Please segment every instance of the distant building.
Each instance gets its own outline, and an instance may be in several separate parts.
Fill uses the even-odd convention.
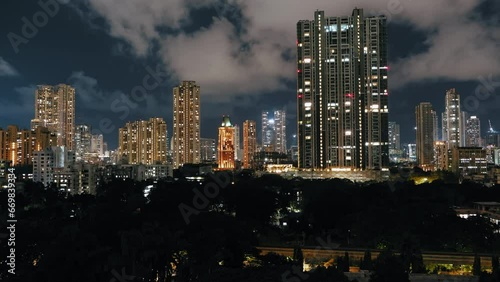
[[[270,152],[275,151],[274,145],[275,143],[275,136],[274,125],[275,121],[274,120],[268,111],[263,111],[261,117],[261,142],[262,150],[265,151]]]
[[[409,161],[414,162],[418,161],[417,160],[416,144],[408,144],[407,151],[407,156],[409,160]]]
[[[77,161],[81,161],[83,160],[85,155],[90,153],[91,151],[91,135],[92,137],[91,130],[91,126],[89,125],[84,124],[80,125],[77,125],[75,131],[75,153],[76,159]]]
[[[256,122],[251,120],[246,120],[243,124],[243,168],[248,169],[254,168],[254,158],[257,151],[257,133]]]
[[[476,116],[472,116],[467,119],[466,124],[465,136],[466,144],[467,147],[480,147],[482,146],[481,141],[481,132],[480,121],[478,117]]]
[[[45,127],[40,126],[33,130],[19,129],[17,126],[9,125],[6,130],[0,129],[0,160],[5,160],[9,161],[11,166],[26,165],[31,165],[33,161],[34,152],[42,150],[51,146],[55,146],[57,143],[57,135],[51,132]]]
[[[235,132],[234,137],[235,155],[235,161],[240,161],[242,160],[242,156],[241,145],[240,146],[241,142],[240,135],[241,134],[239,125],[235,124],[234,123],[234,128]]]
[[[446,139],[444,140],[448,142],[449,149],[461,146],[462,142],[462,134],[461,129],[463,125],[461,121],[462,119],[462,113],[460,109],[460,96],[457,92],[455,88],[446,91],[445,102],[445,118],[446,126],[442,125],[445,129]]]
[[[487,174],[487,169],[486,150],[479,147],[454,147],[452,150],[452,172],[465,176],[477,174]]]
[[[235,130],[228,116],[224,116],[220,127],[219,128],[218,154],[218,168],[222,170],[231,170],[235,169],[235,151],[234,140]]]
[[[436,129],[435,127],[435,112],[434,112],[431,104],[427,102],[423,102],[418,105],[415,110],[416,114],[416,141],[417,161],[420,167],[426,170],[432,170],[434,159],[434,141]]]
[[[71,179],[71,173],[69,169],[75,162],[75,156],[73,152],[68,150],[64,147],[53,146],[34,153],[33,164],[33,181],[43,183],[43,185],[47,187],[54,184],[58,187],[63,189],[67,192],[69,192],[69,182]]]
[[[436,170],[446,171],[449,170],[449,161],[448,146],[446,141],[436,141],[434,144],[434,166]]]
[[[287,151],[286,122],[286,112],[283,110],[275,110],[274,113],[274,123],[275,143],[274,147],[276,152],[281,153],[286,153]]]
[[[204,163],[212,163],[216,162],[216,151],[217,153],[216,146],[216,140],[214,139],[204,138],[200,138],[201,154],[201,162]]]
[[[124,164],[143,164],[147,165],[158,164],[167,164],[167,140],[166,136],[167,132],[167,123],[161,118],[152,118],[147,121],[145,120],[126,123],[125,127],[119,129],[119,152],[120,158]]]
[[[172,148],[173,156],[173,162],[175,169],[185,164],[195,164],[200,163],[201,159],[200,144],[200,86],[197,85],[195,81],[183,81],[178,87],[174,87],[173,92],[174,101],[173,102],[173,144]]]
[[[35,114],[34,118],[31,122],[31,129],[34,130],[39,126],[47,127],[50,132],[57,134],[57,146],[63,146],[71,150],[75,149],[74,139],[75,137],[75,89],[68,85],[60,84],[55,86],[43,85],[38,86],[35,92]]]

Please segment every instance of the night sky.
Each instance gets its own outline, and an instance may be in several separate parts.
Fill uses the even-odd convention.
[[[59,11],[47,17],[46,25],[38,1],[4,0],[0,14],[0,127],[14,124],[28,128],[34,113],[34,90],[36,85],[66,83],[73,85],[77,90],[76,123],[87,123],[99,131],[101,119],[111,120],[113,130],[104,129],[105,139],[113,150],[117,145],[118,129],[128,121],[162,116],[167,122],[170,136],[172,125],[172,88],[182,80],[196,80],[201,87],[202,138],[215,138],[222,114],[230,115],[233,122],[240,124],[247,119],[256,120],[260,129],[260,111],[286,107],[288,115],[288,136],[296,132],[295,60],[296,22],[302,19],[313,19],[315,9],[325,10],[328,16],[350,15],[354,7],[363,8],[367,16],[385,14],[389,18],[390,100],[390,120],[401,124],[402,142],[414,142],[415,106],[422,101],[431,102],[439,115],[444,109],[444,96],[447,89],[456,87],[462,99],[472,103],[462,107],[481,119],[483,135],[489,118],[498,131],[500,128],[500,0],[369,0],[363,1],[341,0],[250,0],[140,0],[59,0]],[[143,84],[144,77],[157,68],[163,73],[158,77],[161,83],[147,91],[146,99],[127,107],[130,112],[112,111],[112,103],[124,95],[130,97],[132,91]],[[34,15],[38,15],[39,31],[23,36],[23,16],[32,23]],[[10,44],[14,37],[22,43]],[[114,102],[123,107],[123,102]]]

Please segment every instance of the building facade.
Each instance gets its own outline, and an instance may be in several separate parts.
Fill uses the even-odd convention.
[[[355,9],[351,16],[339,17],[325,17],[324,11],[316,11],[314,20],[302,20],[297,23],[297,96],[299,168],[328,169],[346,168],[357,169],[388,168],[389,160],[388,112],[388,75],[386,17],[364,17],[362,9]]]
[[[463,126],[461,120],[462,120],[462,116],[460,108],[460,96],[457,92],[455,88],[446,91],[445,102],[445,112],[443,120],[443,133],[447,137],[443,140],[448,142],[449,149],[461,146],[462,138],[462,134],[461,129]]]
[[[219,126],[218,153],[218,168],[221,170],[231,170],[235,169],[235,151],[234,140],[235,130],[228,116],[224,116],[220,128]]]
[[[57,135],[51,132],[45,127],[38,126],[35,130],[19,129],[17,126],[9,125],[6,130],[0,129],[0,160],[8,160],[11,166],[26,165],[32,165],[34,154],[36,152],[52,146],[56,146],[57,142]]]
[[[417,158],[417,162],[419,166],[425,170],[431,170],[434,162],[434,144],[435,140],[434,141],[436,129],[434,127],[435,112],[434,112],[431,104],[427,102],[424,102],[419,104],[416,108],[416,142]]]
[[[167,132],[167,123],[161,118],[152,118],[147,121],[128,122],[124,127],[119,129],[119,154],[121,162],[127,164],[142,164],[146,165],[157,164],[167,164],[167,140],[166,136]]]
[[[57,135],[57,146],[63,146],[73,151],[75,147],[74,141],[75,137],[75,89],[68,85],[60,84],[55,86],[43,85],[38,86],[35,92],[35,113],[34,118],[31,122],[31,129],[34,130],[39,126],[47,127],[49,130]]]
[[[254,158],[257,151],[257,133],[256,122],[251,120],[246,120],[243,124],[243,168],[250,169],[254,168]]]
[[[480,147],[482,146],[481,137],[481,132],[480,121],[478,117],[476,116],[471,116],[467,119],[466,124],[466,128],[465,132],[466,134],[465,138],[467,147]]]
[[[200,86],[197,85],[195,81],[183,81],[178,87],[174,87],[173,92],[173,143],[172,148],[174,168],[178,168],[184,164],[195,164],[200,163],[201,159],[200,144]]]

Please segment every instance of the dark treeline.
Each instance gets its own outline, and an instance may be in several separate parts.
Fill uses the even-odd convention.
[[[336,267],[303,273],[300,254],[295,256],[295,260],[273,255],[260,256],[255,245],[318,245],[318,238],[346,247],[374,248],[418,253],[422,250],[499,253],[500,238],[494,231],[497,227],[484,218],[460,219],[455,214],[452,206],[467,206],[476,201],[500,201],[500,187],[486,188],[473,184],[447,184],[438,181],[417,186],[410,182],[387,184],[357,184],[343,180],[286,180],[276,175],[265,175],[258,178],[236,178],[235,183],[207,192],[206,186],[214,181],[209,179],[204,183],[159,181],[146,198],[143,190],[150,183],[116,180],[99,187],[96,196],[88,195],[65,196],[53,188],[46,189],[35,183],[28,183],[16,196],[16,213],[18,220],[16,227],[16,265],[17,281],[114,281],[188,281],[303,281],[307,275],[307,281],[347,281],[342,272],[346,267],[345,261]],[[7,194],[2,190],[0,197],[2,222],[6,222]],[[6,258],[7,246],[2,243],[2,256]],[[6,273],[7,265],[1,264],[2,272]],[[410,264],[403,259],[401,265]]]

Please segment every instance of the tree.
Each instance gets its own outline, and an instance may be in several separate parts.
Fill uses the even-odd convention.
[[[384,250],[386,251],[381,252],[375,261],[373,271],[370,277],[370,282],[409,282],[409,276],[405,269],[404,265],[401,258],[397,256],[395,256],[393,252],[389,250]]]
[[[303,271],[303,266],[304,258],[303,253],[300,247],[296,247],[295,249],[294,247],[294,252],[293,259],[296,265],[299,266],[300,270]]]
[[[364,254],[364,256],[361,262],[360,268],[363,270],[371,270],[373,269],[373,265],[371,255],[372,257],[370,250],[366,250]]]
[[[476,253],[475,255],[473,265],[473,275],[477,276],[481,275],[481,263],[480,258]]]
[[[350,263],[349,256],[348,252],[345,252],[344,257],[342,261],[343,261],[343,266],[342,271],[345,272],[349,272],[350,268]]]

